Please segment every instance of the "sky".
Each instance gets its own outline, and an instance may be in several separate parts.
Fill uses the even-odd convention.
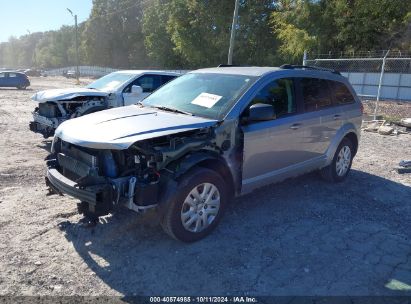
[[[11,35],[17,37],[27,34],[35,32],[59,29],[63,25],[74,25],[74,19],[66,9],[68,8],[78,15],[78,23],[83,22],[89,17],[92,6],[92,0],[0,0],[0,18],[2,26],[0,28],[0,42],[7,41]]]

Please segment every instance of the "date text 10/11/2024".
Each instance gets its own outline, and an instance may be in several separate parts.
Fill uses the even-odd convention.
[[[256,298],[252,297],[235,296],[231,297],[216,297],[200,296],[195,297],[150,297],[149,299],[150,303],[256,303],[258,302]]]

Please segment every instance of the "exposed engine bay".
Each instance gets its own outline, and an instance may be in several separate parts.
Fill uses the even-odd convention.
[[[179,176],[184,169],[184,161],[190,158],[190,155],[204,153],[217,156],[223,153],[216,140],[215,128],[204,128],[166,136],[144,140],[131,145],[128,149],[122,150],[92,149],[71,144],[55,137],[52,148],[52,153],[49,157],[48,164],[49,171],[46,180],[47,184],[56,192],[61,193],[54,185],[66,185],[64,190],[67,194],[76,197],[83,202],[79,205],[79,211],[85,215],[103,216],[111,212],[120,206],[124,206],[135,211],[140,212],[156,206],[162,194],[163,185]],[[68,181],[73,181],[72,188],[67,188]]]
[[[108,108],[106,97],[98,96],[79,96],[69,100],[53,101],[43,102],[39,103],[32,114],[33,120],[30,124],[30,130],[37,133],[41,133],[46,138],[53,136],[55,130],[63,121],[101,110]]]

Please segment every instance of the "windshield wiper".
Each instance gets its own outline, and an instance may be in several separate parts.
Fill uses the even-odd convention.
[[[159,110],[167,111],[171,112],[185,114],[185,115],[196,116],[192,113],[188,112],[173,108],[172,108],[165,106],[151,106],[154,108],[161,109]]]

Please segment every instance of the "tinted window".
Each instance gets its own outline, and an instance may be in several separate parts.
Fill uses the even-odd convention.
[[[162,78],[162,84],[164,84],[174,79],[175,78],[177,77],[175,76],[167,75],[163,75]]]
[[[9,73],[9,77],[13,77],[13,78],[17,77],[17,74],[13,73]]]
[[[355,102],[355,100],[353,96],[345,85],[345,84],[339,82],[331,81],[333,89],[334,97],[336,104],[347,104]]]
[[[274,107],[275,115],[277,118],[282,116],[296,112],[296,104],[294,94],[294,83],[292,79],[279,79],[272,82],[267,85],[259,91],[252,101],[251,105],[259,103],[269,104]]]
[[[302,78],[300,82],[301,86],[304,103],[305,110],[306,112],[318,110],[322,108],[327,107],[331,105],[331,98],[327,81],[322,79],[312,78]]]
[[[151,93],[152,92],[162,85],[161,78],[161,76],[159,75],[145,75],[139,78],[138,78],[134,85],[142,86],[143,92],[147,93]]]
[[[0,73],[0,78],[4,78],[5,77],[5,73]]]

